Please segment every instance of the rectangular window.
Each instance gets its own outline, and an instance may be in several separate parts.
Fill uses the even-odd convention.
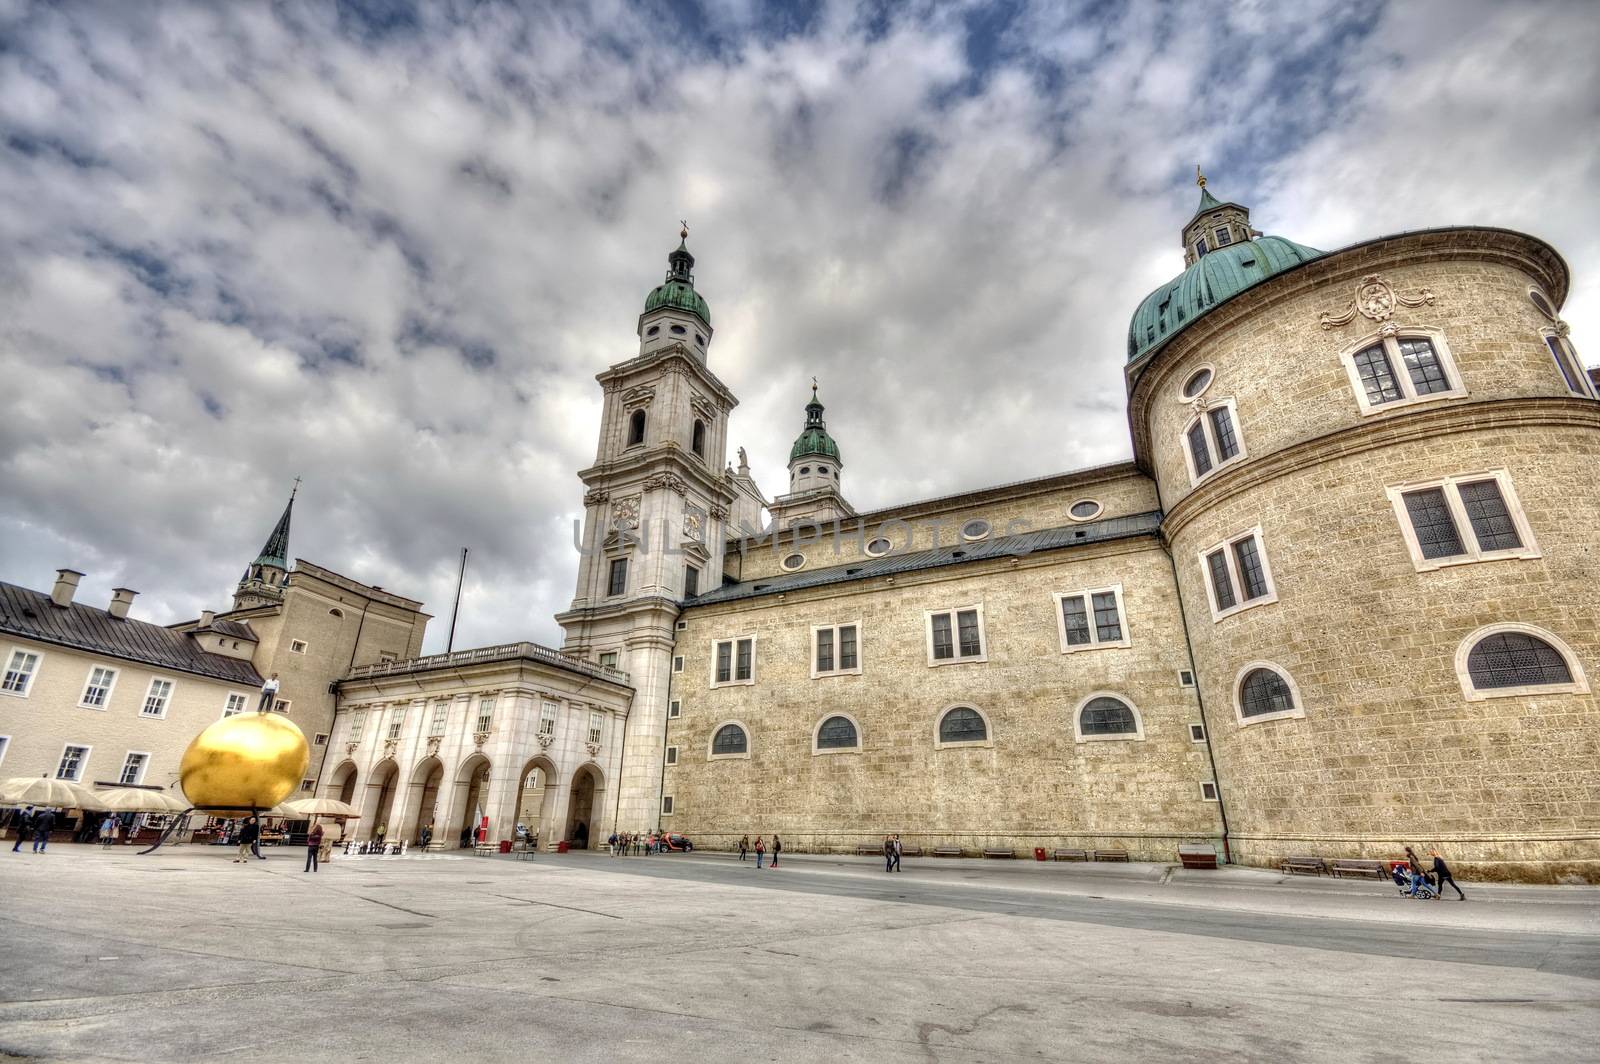
[[[392,712],[387,733],[387,740],[398,740],[401,736],[407,710],[405,706],[395,706]]]
[[[0,762],[3,762],[6,753],[9,746],[10,736],[0,736]]]
[[[1210,781],[1201,782],[1201,789],[1202,799],[1206,801],[1219,801],[1217,788],[1215,783]]]
[[[320,747],[326,745],[329,737],[328,733],[315,733],[312,745]]]
[[[1188,725],[1191,742],[1198,743],[1203,743],[1206,739],[1204,724],[1192,724]]]
[[[1257,527],[1229,538],[1201,553],[1199,559],[1204,573],[1214,621],[1241,610],[1278,601],[1266,555],[1261,528]]]
[[[618,596],[624,594],[626,588],[628,561],[625,557],[610,561],[607,596]]]
[[[1431,333],[1427,335],[1387,336],[1369,342],[1359,349],[1341,354],[1362,414],[1371,414],[1384,407],[1466,395],[1441,335]]]
[[[448,701],[441,700],[435,703],[429,727],[429,737],[443,736],[447,731],[449,711],[450,706]]]
[[[619,652],[612,651],[599,654],[599,664],[605,667],[614,669],[618,667]]]
[[[55,778],[76,781],[81,780],[90,750],[89,746],[65,745]]]
[[[1122,591],[1121,584],[1110,587],[1054,594],[1058,606],[1058,632],[1063,653],[1105,647],[1125,647],[1130,645],[1123,617]]]
[[[1178,676],[1180,687],[1187,688],[1191,688],[1195,686],[1195,679],[1192,670],[1179,670]]]
[[[14,650],[7,665],[3,680],[0,680],[0,691],[24,697],[28,694],[40,660],[39,654],[18,649]]]
[[[848,624],[821,626],[813,629],[813,645],[814,651],[811,674],[813,678],[828,676],[860,673],[858,645],[859,621]]]
[[[723,642],[716,645],[716,672],[715,683],[731,683],[732,675],[732,642]]]
[[[82,707],[101,709],[105,708],[117,675],[116,670],[97,666],[92,667],[80,703]]]
[[[603,715],[597,711],[590,711],[587,742],[592,745],[597,745],[601,742],[603,723]]]
[[[1212,466],[1204,425],[1197,419],[1186,432],[1195,478],[1202,477],[1211,470]]]
[[[479,700],[478,711],[475,729],[476,733],[488,733],[492,728],[495,705],[495,699],[486,697]]]
[[[119,776],[119,783],[129,785],[141,783],[149,754],[129,752],[126,757]]]
[[[290,712],[292,705],[291,700],[280,699],[276,699],[272,706],[272,711],[278,713],[286,714]]]
[[[546,701],[542,703],[538,727],[538,734],[548,736],[553,735],[559,710],[558,703]]]
[[[667,746],[665,749],[665,764],[670,766],[678,764],[679,748],[676,746]]]
[[[737,641],[735,675],[735,680],[750,680],[753,675],[753,639],[741,639]]]
[[[396,659],[396,655],[391,652],[380,652],[379,656],[379,663],[393,663]]]
[[[675,656],[673,660],[673,672],[682,672],[684,667],[684,658],[681,656]]]
[[[308,794],[313,792],[315,787],[315,780],[311,779],[303,779],[300,788],[300,792]]]
[[[668,715],[669,719],[676,719],[681,717],[682,709],[681,700],[671,700],[669,703],[669,710]]]
[[[718,641],[713,644],[713,665],[712,686],[717,686],[754,683],[754,649],[755,637],[751,635]]]
[[[1196,240],[1195,249],[1198,257],[1202,257],[1208,253],[1209,247],[1205,239],[1202,237]]]
[[[1213,234],[1216,240],[1216,246],[1218,248],[1229,245],[1233,242],[1231,229],[1226,226],[1221,226],[1213,230]]]
[[[307,644],[304,640],[291,640],[290,649],[290,653],[301,654],[305,654],[307,650]]]
[[[164,717],[170,701],[174,686],[173,681],[157,678],[152,678],[140,715],[147,717]]]
[[[1226,461],[1238,455],[1239,451],[1238,440],[1234,429],[1230,410],[1226,407],[1219,407],[1208,411],[1208,417],[1211,422],[1218,456],[1221,461]]]
[[[684,578],[684,594],[687,599],[699,595],[699,586],[700,570],[693,566],[686,566]]]
[[[927,612],[929,665],[935,665],[986,660],[983,632],[981,605]]]
[[[1387,489],[1415,567],[1420,571],[1485,560],[1541,556],[1505,469],[1490,472],[1452,477],[1430,483],[1392,486]]]
[[[1234,400],[1230,398],[1213,402],[1201,413],[1195,414],[1184,431],[1185,451],[1190,470],[1191,482],[1196,484],[1222,466],[1245,457],[1244,448],[1240,437]]]
[[[665,794],[662,798],[662,803],[661,812],[663,816],[672,815],[674,807],[674,796]]]
[[[231,692],[226,697],[223,716],[227,717],[244,712],[248,705],[248,697],[243,693]]]
[[[366,711],[356,711],[351,714],[350,721],[348,742],[359,742],[362,736],[366,715]]]

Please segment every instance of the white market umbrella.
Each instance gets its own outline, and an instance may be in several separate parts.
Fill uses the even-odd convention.
[[[309,798],[284,802],[278,807],[290,811],[289,815],[303,818],[317,816],[344,817],[359,820],[360,814],[356,808],[344,802],[329,798]]]
[[[16,777],[0,783],[0,805],[101,810],[98,796],[88,788],[73,781],[43,777]]]
[[[99,810],[110,812],[128,812],[170,814],[182,814],[190,809],[189,803],[166,792],[125,787],[92,793]]]

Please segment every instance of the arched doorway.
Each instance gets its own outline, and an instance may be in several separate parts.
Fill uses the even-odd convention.
[[[368,837],[375,837],[381,826],[387,834],[399,773],[395,761],[385,759],[374,768],[366,788],[367,798],[363,811],[363,826]]]
[[[555,807],[558,796],[558,774],[553,763],[546,757],[541,756],[533,759],[524,767],[519,784],[516,815],[518,824],[524,825],[531,836],[537,836],[543,846],[552,847],[557,838],[557,826],[555,822]]]
[[[601,796],[603,789],[603,782],[597,769],[591,764],[586,764],[576,771],[572,780],[565,837],[571,847],[582,849],[590,846],[596,835],[594,814],[601,808]]]
[[[346,760],[338,766],[330,776],[327,794],[348,805],[354,803],[358,776],[356,766],[352,761]]]
[[[457,777],[457,788],[463,793],[457,830],[461,838],[471,840],[476,838],[476,832],[485,813],[489,787],[490,761],[481,754],[474,754],[463,763]]]
[[[435,757],[428,757],[418,764],[412,774],[408,790],[406,815],[403,822],[409,842],[421,844],[423,830],[428,829],[430,842],[447,843],[451,840],[440,838],[439,810],[438,806],[444,771],[442,763]]]

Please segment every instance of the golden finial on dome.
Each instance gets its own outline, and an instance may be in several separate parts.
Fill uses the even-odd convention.
[[[1203,189],[1206,187],[1207,181],[1202,172],[1198,163],[1196,166],[1196,182],[1197,186]]]
[[[688,233],[688,229],[686,220],[680,220],[681,229],[680,230],[680,239],[686,241]]]

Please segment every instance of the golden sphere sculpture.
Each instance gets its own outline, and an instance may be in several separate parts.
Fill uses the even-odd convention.
[[[237,807],[237,811],[217,811],[214,816],[246,816],[250,808],[266,810],[289,796],[299,785],[309,765],[309,747],[303,732],[284,715],[269,713],[242,713],[216,721],[196,736],[183,755],[180,767],[180,781],[183,792],[195,806]]]

